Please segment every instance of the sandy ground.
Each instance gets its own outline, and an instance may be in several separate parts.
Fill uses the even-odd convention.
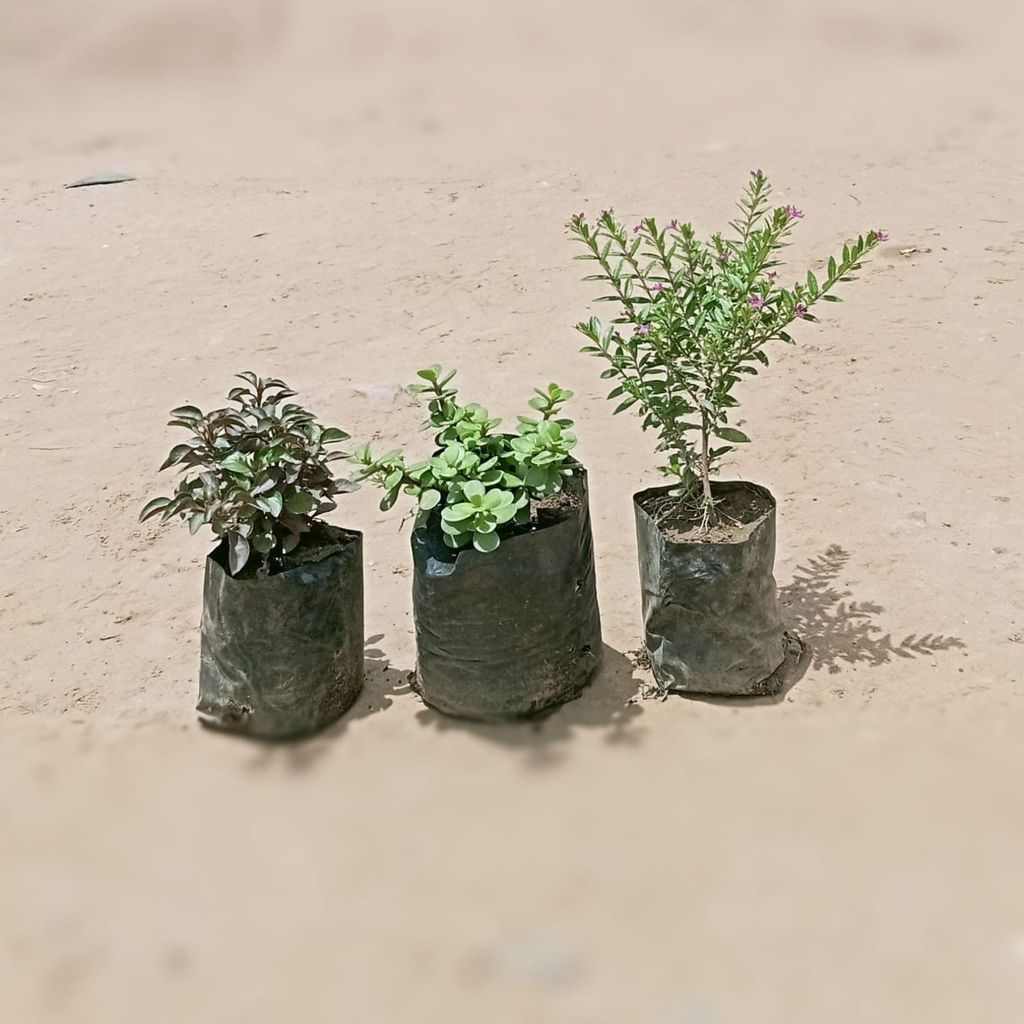
[[[823,3],[338,3],[6,0],[2,7],[0,175],[0,480],[0,989],[9,1022],[246,1022],[280,1020],[686,1024],[955,1021],[1024,1020],[1024,888],[1021,883],[1024,661],[1021,278],[1024,261],[1021,5],[1010,1]],[[181,529],[136,524],[138,507],[169,484],[155,472],[174,436],[163,414],[176,403],[216,403],[241,368],[284,376],[323,419],[384,442],[407,438],[421,417],[401,386],[431,360],[457,367],[466,393],[513,417],[537,382],[574,387],[581,456],[590,468],[607,665],[586,696],[536,727],[483,728],[446,721],[424,708],[403,682],[413,664],[408,538],[369,490],[349,498],[333,518],[366,531],[369,673],[364,696],[343,722],[307,744],[271,748],[205,732],[193,720],[204,543]],[[611,418],[595,362],[580,354],[571,324],[593,309],[562,223],[576,209],[690,218],[704,231],[720,225],[752,166],[806,212],[793,261],[830,253],[855,231],[884,226],[892,237],[825,324],[809,325],[742,397],[750,444],[730,471],[770,486],[780,502],[777,574],[790,622],[811,648],[783,701],[739,706],[679,699],[627,705],[642,678],[627,658],[641,636],[630,493],[655,481],[650,444],[630,417]],[[136,175],[123,185],[64,191],[63,183],[104,170]]]

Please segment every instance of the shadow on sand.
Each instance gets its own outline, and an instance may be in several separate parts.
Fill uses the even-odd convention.
[[[778,590],[787,630],[787,658],[781,669],[785,679],[781,692],[771,697],[729,698],[685,694],[688,699],[737,707],[780,703],[811,667],[837,673],[842,665],[883,666],[895,658],[912,658],[966,646],[960,638],[931,633],[911,634],[897,641],[873,622],[884,609],[875,603],[852,601],[839,580],[850,554],[833,544],[825,552],[797,568],[792,581]],[[538,767],[558,761],[560,748],[579,731],[599,730],[610,744],[633,745],[644,735],[636,720],[643,712],[637,698],[645,671],[621,653],[604,644],[602,666],[581,697],[534,720],[502,724],[482,723],[448,717],[424,705],[415,715],[418,722],[429,729],[465,731],[498,746],[526,753],[529,763]],[[309,771],[354,722],[390,708],[395,697],[413,693],[408,672],[393,668],[378,645],[383,636],[368,637],[365,655],[366,672],[363,692],[345,717],[312,738],[297,741],[261,742],[251,767],[262,769],[285,760],[290,771]]]
[[[882,666],[897,658],[907,659],[966,646],[960,638],[933,633],[909,634],[897,642],[874,623],[874,618],[885,610],[878,603],[849,601],[851,593],[838,582],[850,554],[838,545],[830,545],[822,555],[811,558],[796,569],[792,582],[778,589],[779,599],[787,629],[787,658],[781,670],[784,675],[783,689],[771,697],[737,698],[685,695],[702,701],[733,706],[751,706],[780,703],[811,667],[837,674],[842,664]]]
[[[500,746],[525,751],[534,765],[543,765],[558,759],[555,749],[578,731],[591,729],[606,731],[606,742],[613,744],[635,744],[641,735],[634,722],[643,711],[635,701],[639,688],[632,660],[604,644],[602,665],[589,686],[578,699],[555,708],[545,715],[527,721],[503,723],[483,723],[449,717],[425,706],[416,714],[420,724],[442,731],[454,729],[467,732]]]

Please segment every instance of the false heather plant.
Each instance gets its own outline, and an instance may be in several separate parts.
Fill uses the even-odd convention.
[[[589,342],[582,350],[604,359],[609,365],[601,377],[617,379],[607,398],[619,400],[615,413],[637,406],[644,428],[658,431],[657,451],[665,456],[664,474],[679,480],[673,493],[691,497],[705,527],[717,521],[710,480],[723,456],[750,439],[728,421],[739,403],[732,392],[744,375],[757,375],[758,367],[769,365],[765,347],[774,340],[794,342],[787,330],[795,320],[817,321],[811,310],[820,301],[838,302],[835,286],[854,280],[863,258],[888,236],[873,230],[844,245],[840,255],[829,258],[823,281],[811,272],[788,288],[778,281],[778,256],[803,213],[792,205],[769,207],[770,184],[760,169],[752,172],[729,235],[713,234],[709,241],[699,241],[691,225],[672,220],[665,228],[647,217],[630,231],[607,209],[592,225],[583,213],[572,217],[566,227],[586,251],[575,258],[596,262],[599,270],[584,280],[600,282],[606,290],[599,300],[618,304],[618,313],[607,328],[595,317],[576,326]]]
[[[446,373],[438,365],[417,372],[423,383],[410,386],[412,392],[428,395],[429,416],[422,429],[433,430],[438,451],[430,458],[410,465],[401,451],[375,456],[368,445],[361,446],[352,457],[360,467],[358,479],[370,479],[386,490],[380,506],[383,511],[392,508],[403,491],[416,499],[416,527],[422,527],[437,515],[446,545],[456,550],[472,544],[480,552],[491,552],[500,545],[501,531],[530,522],[532,500],[557,494],[576,465],[570,454],[576,443],[571,420],[559,416],[560,408],[574,394],[551,383],[546,390],[537,389],[529,404],[540,416],[520,416],[518,436],[495,432],[501,422],[476,403],[459,404],[457,389],[451,386],[455,371]]]
[[[332,496],[356,489],[352,481],[334,478],[329,463],[349,456],[327,447],[350,438],[342,429],[321,427],[311,413],[287,400],[296,394],[279,378],[263,379],[248,371],[237,376],[247,384],[233,388],[226,397],[239,408],[220,408],[207,413],[190,404],[172,410],[170,424],[184,428],[193,436],[172,448],[160,470],[175,466],[199,472],[183,477],[171,497],[158,497],[146,504],[140,515],[141,522],[159,514],[164,522],[176,516],[187,521],[192,535],[208,524],[216,536],[226,538],[230,573],[237,576],[255,551],[265,572],[282,564],[283,557],[294,551],[320,515],[337,508]]]

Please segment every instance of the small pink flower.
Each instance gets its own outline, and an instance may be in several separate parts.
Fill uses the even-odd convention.
[[[879,242],[883,242],[888,241],[889,237],[888,233],[881,229],[877,229],[875,232],[876,237]]]
[[[753,295],[748,298],[748,302],[751,307],[756,310],[761,310],[765,304],[763,297],[757,295]]]
[[[633,229],[633,234],[637,234],[641,232],[642,228],[642,224],[637,224]]]
[[[669,225],[670,229],[675,230],[679,230],[679,223],[677,219],[671,220]]]
[[[803,212],[792,205],[787,205],[785,208],[785,213],[788,219],[790,220],[803,218],[804,214]]]
[[[796,317],[802,319],[806,319],[808,312],[807,308],[803,303],[798,303],[795,308],[794,311]]]
[[[652,291],[656,293],[660,293],[664,290],[666,286],[661,282],[657,282],[652,285]]]
[[[758,169],[750,171],[750,177],[757,179],[763,177],[763,172],[759,167]]]
[[[766,277],[770,280],[774,280],[778,277],[778,273],[775,271],[771,271],[766,274]]]
[[[635,330],[638,335],[645,336],[649,335],[651,329],[649,325],[642,325]]]
[[[729,250],[723,250],[719,252],[718,257],[719,260],[723,265],[728,263],[732,259],[733,255]]]

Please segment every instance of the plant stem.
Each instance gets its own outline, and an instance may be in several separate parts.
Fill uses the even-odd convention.
[[[709,458],[709,428],[707,412],[702,409],[701,435],[700,471],[703,494],[703,524],[707,526],[714,525],[717,521],[711,489]]]

